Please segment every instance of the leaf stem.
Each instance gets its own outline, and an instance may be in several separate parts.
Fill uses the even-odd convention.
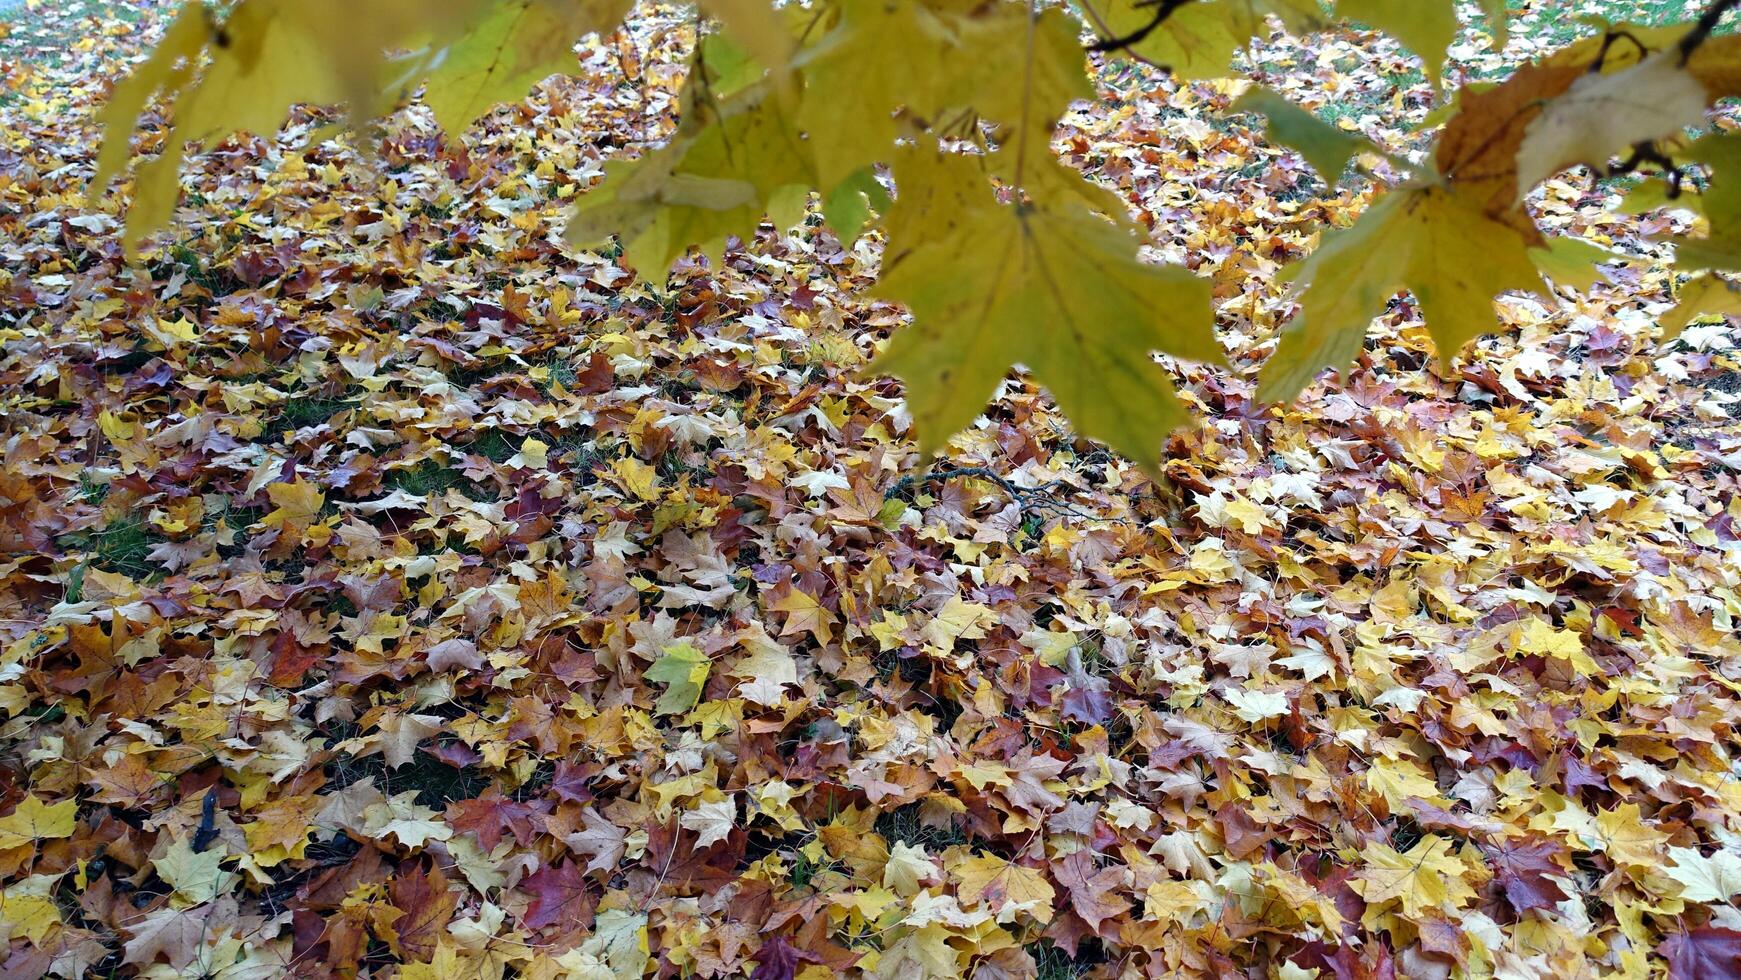
[[[1014,177],[1015,187],[1022,187],[1028,140],[1026,129],[1033,122],[1030,118],[1038,15],[1037,0],[1029,0],[1026,39],[1026,56],[1024,70],[1021,115],[1022,132],[1018,137]]]

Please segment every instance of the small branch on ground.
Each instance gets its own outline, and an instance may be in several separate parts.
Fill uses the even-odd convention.
[[[1023,510],[1051,517],[1073,517],[1100,522],[1124,524],[1129,522],[1122,518],[1109,517],[1084,511],[1060,497],[1056,490],[1069,485],[1063,480],[1054,480],[1036,487],[1021,487],[986,467],[959,467],[934,471],[928,474],[903,476],[885,491],[885,500],[893,499],[922,484],[939,483],[962,477],[975,477],[995,484]]]

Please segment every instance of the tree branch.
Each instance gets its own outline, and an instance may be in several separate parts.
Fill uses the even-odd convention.
[[[1741,3],[1741,0],[1714,0],[1700,17],[1691,32],[1683,37],[1678,47],[1680,64],[1684,66],[1689,60],[1694,51],[1708,39],[1725,15]]]
[[[1192,0],[1154,0],[1154,11],[1150,21],[1142,27],[1123,36],[1101,39],[1089,45],[1086,50],[1097,52],[1105,52],[1124,49],[1141,42],[1157,29],[1178,9]],[[1726,2],[1741,2],[1741,0],[1726,0]]]
[[[1094,7],[1092,0],[1078,0],[1079,5],[1091,21],[1098,34],[1111,34],[1111,28]],[[1159,64],[1135,51],[1126,51],[1124,55],[1139,63],[1160,71],[1171,71],[1168,67]]]

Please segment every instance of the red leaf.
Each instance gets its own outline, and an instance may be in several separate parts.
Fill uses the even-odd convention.
[[[741,830],[732,830],[725,839],[698,850],[695,846],[698,836],[671,824],[650,827],[645,861],[649,866],[663,869],[664,887],[676,893],[688,891],[711,894],[738,881],[737,865],[744,853],[748,836]]]
[[[794,948],[783,935],[775,935],[766,941],[752,957],[758,965],[750,976],[750,980],[793,980],[800,963],[822,963],[821,959],[814,954]]]
[[[1274,835],[1267,825],[1256,822],[1251,816],[1248,808],[1228,803],[1215,812],[1215,817],[1221,828],[1227,854],[1237,860],[1242,860],[1261,849]]]
[[[1396,974],[1394,964],[1388,949],[1382,945],[1374,944],[1370,947],[1370,961],[1351,945],[1342,944],[1332,948],[1320,941],[1313,941],[1292,958],[1292,962],[1304,967],[1330,970],[1336,980],[1395,980]]]
[[[586,368],[578,373],[573,383],[566,386],[570,391],[582,394],[597,394],[609,391],[615,386],[614,370],[607,355],[600,351],[594,351],[588,361]]]
[[[478,798],[450,803],[447,812],[448,820],[457,831],[473,833],[486,853],[494,851],[505,831],[512,832],[520,846],[527,846],[543,829],[542,808],[537,804],[514,801],[502,794],[499,788],[493,786]]]
[[[575,764],[564,761],[557,764],[550,788],[560,799],[569,802],[584,803],[592,799],[594,794],[589,789],[592,777],[596,775],[599,767],[594,764]]]
[[[330,651],[326,645],[306,646],[300,644],[293,632],[285,631],[275,637],[270,647],[272,654],[268,683],[280,688],[290,689],[298,686],[309,669],[325,661]]]
[[[1062,697],[1060,716],[1064,719],[1091,725],[1102,724],[1111,718],[1114,710],[1108,683],[1104,678],[1089,674],[1078,665],[1074,665],[1068,677],[1070,685]]]
[[[1043,933],[1043,937],[1052,940],[1053,944],[1074,960],[1078,955],[1080,946],[1083,941],[1095,937],[1080,916],[1071,911],[1066,911],[1061,914],[1056,915]]]
[[[1741,931],[1715,927],[1703,927],[1669,937],[1656,948],[1668,960],[1670,980],[1733,980],[1741,977]]]
[[[570,927],[591,925],[596,902],[590,892],[583,871],[574,861],[565,859],[560,866],[547,866],[521,880],[517,888],[535,897],[521,921],[525,927],[535,930],[560,922]]]
[[[1506,901],[1519,913],[1536,908],[1549,908],[1567,897],[1558,884],[1548,878],[1549,874],[1563,876],[1566,870],[1554,860],[1565,853],[1564,847],[1545,837],[1528,836],[1498,841],[1488,853]]]

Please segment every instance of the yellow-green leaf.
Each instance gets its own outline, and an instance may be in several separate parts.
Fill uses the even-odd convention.
[[[1698,317],[1720,315],[1741,316],[1741,293],[1724,280],[1711,273],[1694,279],[1681,288],[1677,305],[1661,316],[1659,322],[1663,331],[1661,339],[1666,342],[1679,336],[1688,324]]]
[[[1455,0],[1409,0],[1405,3],[1394,0],[1337,0],[1336,12],[1339,16],[1362,22],[1390,34],[1421,57],[1425,73],[1435,88],[1440,87],[1443,67],[1449,49],[1459,29]]]
[[[1270,140],[1294,149],[1314,168],[1325,183],[1332,186],[1338,183],[1354,155],[1378,149],[1363,137],[1340,130],[1270,89],[1253,86],[1229,110],[1261,114],[1266,118],[1265,135]]]
[[[1264,368],[1258,395],[1267,401],[1293,398],[1325,367],[1345,368],[1359,355],[1370,320],[1382,313],[1388,300],[1404,287],[1418,300],[1441,361],[1448,363],[1468,340],[1497,326],[1491,301],[1502,292],[1539,290],[1542,285],[1520,232],[1483,214],[1476,205],[1441,185],[1425,185],[1394,191],[1379,198],[1352,227],[1328,233],[1317,250],[1296,267],[1295,282],[1301,287],[1299,316],[1286,327],[1276,350]]]
[[[897,199],[879,295],[908,304],[915,322],[897,333],[872,369],[901,376],[924,449],[930,453],[979,414],[1012,364],[1025,364],[1048,389],[1080,430],[1141,462],[1154,463],[1166,434],[1187,419],[1165,371],[1150,358],[1155,350],[1211,363],[1223,359],[1212,330],[1209,284],[1184,270],[1139,262],[1135,238],[1078,208],[998,204],[975,159],[915,151],[897,165]],[[910,206],[907,196],[915,186],[925,204]]]
[[[226,855],[222,849],[212,848],[196,852],[184,838],[173,841],[162,856],[153,859],[152,863],[159,877],[173,888],[175,903],[182,908],[211,901],[226,890],[235,873],[221,869],[220,864]]]
[[[1611,74],[1585,74],[1560,95],[1550,101],[1528,126],[1517,155],[1518,194],[1525,194],[1542,180],[1575,163],[1599,168],[1634,145],[1677,133],[1683,128],[1702,124],[1708,99],[1704,85],[1680,63],[1677,51],[1656,53],[1636,66]]]
[[[1529,249],[1529,254],[1537,269],[1550,280],[1563,286],[1586,290],[1602,278],[1599,265],[1634,261],[1630,256],[1608,250],[1584,239],[1567,236],[1551,238],[1544,246]]]
[[[656,714],[676,714],[685,712],[696,706],[711,669],[711,662],[706,655],[687,640],[663,648],[661,658],[648,669],[645,675],[647,679],[669,685],[655,704]]]
[[[793,41],[784,21],[768,0],[702,0],[701,7],[706,13],[719,21],[733,40],[769,69],[777,73],[784,72],[791,57]]]
[[[452,44],[425,54],[411,66],[429,72],[423,97],[441,126],[451,133],[458,132],[496,105],[524,97],[530,86],[552,74],[575,69],[574,44],[586,34],[614,29],[632,4],[632,0],[516,0],[494,5],[477,25],[462,35]]]

